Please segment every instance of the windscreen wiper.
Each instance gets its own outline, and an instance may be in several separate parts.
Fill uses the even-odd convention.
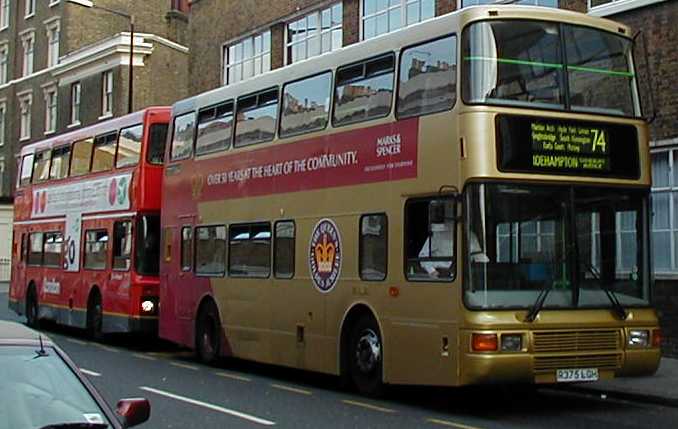
[[[543,307],[545,301],[550,291],[552,290],[553,282],[546,282],[542,288],[535,302],[526,316],[524,320],[526,322],[534,322],[537,316]]]
[[[593,265],[584,262],[583,264],[586,268],[592,275],[601,289],[603,290],[613,305],[614,311],[617,315],[622,321],[627,319],[628,313],[618,299],[615,293],[608,287],[602,281],[599,274]]]

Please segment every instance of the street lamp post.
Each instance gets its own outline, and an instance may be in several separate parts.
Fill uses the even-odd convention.
[[[95,5],[93,1],[89,0],[66,0],[67,2],[89,8],[94,8],[119,16],[123,17],[129,20],[130,38],[129,58],[128,87],[128,113],[133,112],[133,66],[134,44],[134,16],[125,12],[111,9],[101,6]]]

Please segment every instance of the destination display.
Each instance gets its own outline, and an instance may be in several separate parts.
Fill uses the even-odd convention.
[[[559,174],[630,178],[639,178],[639,158],[637,133],[634,126],[562,120],[547,120],[540,118],[502,115],[497,118],[497,136],[500,170],[512,172],[533,172]]]

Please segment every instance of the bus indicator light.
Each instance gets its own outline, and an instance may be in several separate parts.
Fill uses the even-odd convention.
[[[399,288],[397,287],[390,287],[389,290],[389,295],[394,298],[399,296]]]
[[[498,341],[497,334],[488,334],[472,333],[472,350],[478,352],[484,352],[497,351],[498,347]]]
[[[659,329],[654,329],[652,332],[652,347],[657,348],[661,347],[662,337],[661,330]]]

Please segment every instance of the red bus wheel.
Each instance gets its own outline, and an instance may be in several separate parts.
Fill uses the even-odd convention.
[[[218,360],[220,351],[221,333],[220,322],[217,309],[214,303],[208,302],[202,308],[198,317],[196,329],[196,349],[199,360],[208,365],[214,365]]]

